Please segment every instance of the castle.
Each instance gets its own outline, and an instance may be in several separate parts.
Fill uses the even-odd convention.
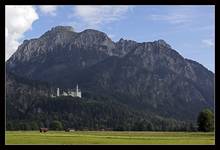
[[[51,97],[67,96],[77,97],[81,98],[82,96],[81,95],[81,91],[78,87],[78,85],[77,83],[76,90],[75,91],[71,89],[66,91],[62,90],[59,89],[61,88],[57,88],[57,90],[56,95],[53,95],[52,93]]]

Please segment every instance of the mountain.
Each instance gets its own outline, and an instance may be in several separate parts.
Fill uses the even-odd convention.
[[[7,72],[6,75],[6,96],[7,100],[6,107],[6,130],[36,130],[42,127],[50,127],[50,124],[55,120],[59,120],[62,124],[64,128],[73,128],[77,130],[99,130],[103,129],[112,130],[134,130],[138,131],[147,130],[155,130],[159,131],[170,130],[180,131],[185,130],[195,130],[195,126],[191,122],[189,123],[169,118],[165,118],[152,113],[148,114],[131,108],[119,102],[115,99],[101,94],[96,95],[93,93],[84,92],[83,98],[63,97],[59,97],[53,98],[49,97],[51,87],[46,83],[31,80],[14,75],[13,73]]]
[[[36,39],[26,40],[19,46],[17,50],[6,63],[6,70],[15,75],[30,80],[45,82],[54,87],[71,88],[78,83],[83,93],[92,93],[92,95],[103,95],[106,97],[110,97],[118,103],[125,105],[128,109],[132,109],[136,111],[140,111],[146,114],[152,114],[167,118],[170,118],[185,121],[195,121],[198,114],[202,109],[207,107],[213,109],[214,107],[214,74],[203,66],[195,61],[184,58],[168,44],[163,40],[159,40],[151,42],[145,42],[141,43],[134,41],[121,39],[117,42],[112,41],[105,33],[96,30],[88,29],[78,33],[74,31],[72,27],[68,26],[57,26]]]

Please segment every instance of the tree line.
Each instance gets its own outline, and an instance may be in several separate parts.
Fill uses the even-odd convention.
[[[6,103],[7,107],[6,112],[6,130],[38,130],[39,128],[46,127],[52,130],[63,130],[67,128],[71,128],[77,130],[102,130],[125,131],[214,131],[214,117],[213,112],[207,109],[201,112],[198,117],[198,122],[189,122],[172,119],[163,118],[163,117],[149,115],[145,113],[138,112],[127,107],[121,104],[111,100],[103,98],[97,99],[83,99],[68,97],[60,97],[56,98],[42,97],[34,98],[32,101],[30,96],[29,99],[25,99],[22,101],[22,105],[14,104],[13,101],[9,101]]]

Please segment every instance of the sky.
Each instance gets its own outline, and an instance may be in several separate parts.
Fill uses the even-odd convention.
[[[133,5],[104,5],[100,6],[90,5],[35,5],[15,6],[11,5],[6,7],[6,22],[5,27],[6,47],[5,60],[7,60],[17,49],[20,44],[26,39],[37,38],[50,29],[55,26],[62,25],[72,26],[76,32],[80,32],[86,29],[95,29],[106,33],[113,41],[117,42],[121,38],[129,40],[134,40],[138,42],[149,42],[161,39],[165,40],[168,44],[185,58],[195,60],[213,72],[215,72],[215,5]]]

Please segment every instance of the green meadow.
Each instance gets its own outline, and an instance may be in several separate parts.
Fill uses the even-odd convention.
[[[149,132],[145,131],[141,132],[125,131],[77,131],[73,132],[55,131],[49,131],[45,133],[41,133],[38,131],[6,131],[6,145],[11,144],[53,144],[51,145],[58,144],[63,144],[67,145],[74,144],[113,144],[151,144],[155,145],[159,144],[166,145],[190,144],[191,145],[204,144],[208,144],[212,145],[215,144],[215,136],[214,132],[207,132],[209,133],[201,132]]]

